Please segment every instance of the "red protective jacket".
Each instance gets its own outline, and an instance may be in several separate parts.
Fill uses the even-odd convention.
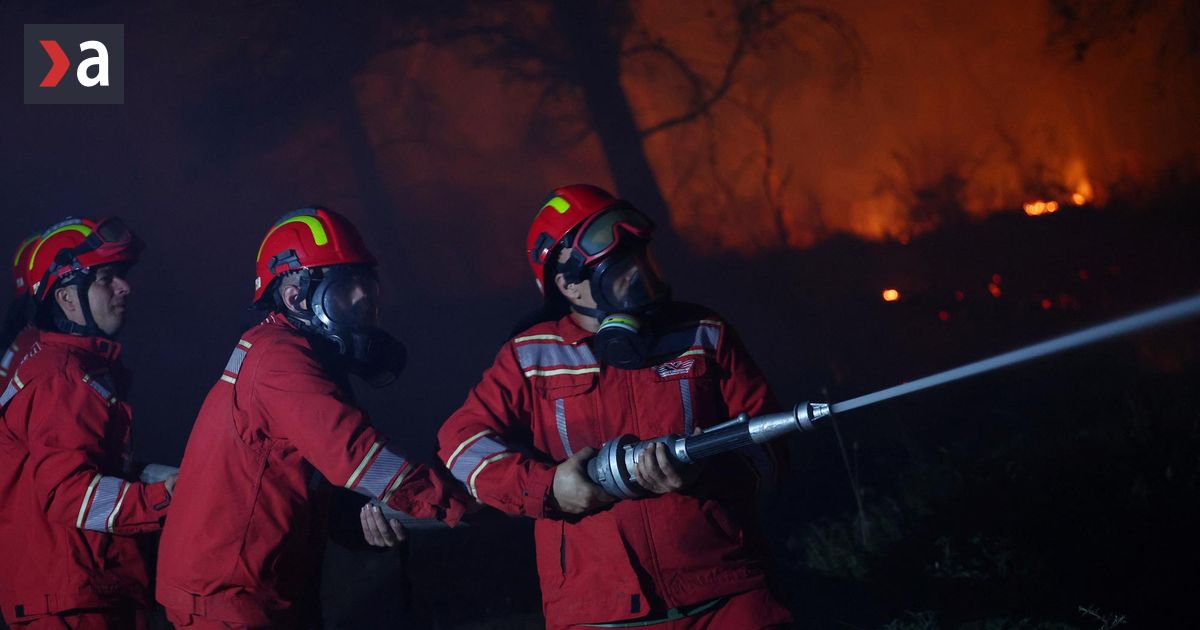
[[[597,363],[588,343],[592,336],[569,317],[533,326],[505,344],[463,406],[446,421],[439,434],[440,455],[454,474],[479,500],[506,512],[534,517],[537,561],[547,622],[550,626],[623,620],[765,586],[763,549],[755,525],[755,486],[779,454],[760,447],[712,460],[698,481],[686,491],[621,502],[582,518],[565,519],[549,512],[546,503],[556,465],[578,450],[629,432],[643,439],[714,425],[742,413],[756,414],[774,407],[767,384],[731,328],[712,313],[697,306],[677,305],[653,350],[656,365],[638,370],[621,370]]]
[[[0,601],[7,621],[23,621],[76,608],[106,608],[148,604],[146,568],[131,534],[158,531],[171,498],[163,483],[149,484],[129,480],[131,412],[123,397],[128,385],[128,373],[118,360],[120,344],[100,338],[43,332],[12,376],[12,383],[0,399],[4,414],[0,428],[0,555],[5,569],[0,572]]]
[[[456,524],[469,500],[454,481],[434,468],[409,463],[370,425],[366,413],[352,402],[345,384],[339,384],[322,365],[308,339],[280,315],[274,314],[241,336],[221,376],[203,404],[186,447],[172,511],[160,544],[157,596],[177,623],[191,615],[254,626],[290,626],[307,613],[316,596],[317,575],[325,534],[330,482],[386,502],[392,507],[422,518],[438,518]]]
[[[18,333],[9,347],[0,358],[0,392],[6,391],[11,382],[11,378],[17,367],[20,360],[38,339],[39,333],[38,329],[32,325],[28,325]]]

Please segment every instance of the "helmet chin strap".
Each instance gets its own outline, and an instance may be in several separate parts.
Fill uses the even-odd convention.
[[[72,286],[76,287],[77,300],[85,321],[82,325],[67,318],[61,307],[57,307],[54,317],[56,328],[63,333],[82,336],[98,336],[111,340],[115,338],[101,329],[95,321],[88,296],[88,290],[94,279],[94,274],[83,272],[81,279],[73,282]]]
[[[610,314],[598,309],[583,306],[574,304],[571,304],[570,308],[574,311],[582,315],[600,320],[604,319]]]

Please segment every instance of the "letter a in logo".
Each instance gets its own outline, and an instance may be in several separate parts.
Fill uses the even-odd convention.
[[[39,42],[42,47],[49,56],[52,62],[52,66],[38,86],[43,88],[50,87],[56,87],[60,82],[69,68],[70,63],[68,58],[58,43],[53,40],[40,40]]]

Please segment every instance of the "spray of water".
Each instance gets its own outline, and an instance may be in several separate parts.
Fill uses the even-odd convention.
[[[1017,364],[1120,336],[1152,328],[1176,321],[1200,315],[1200,295],[1198,295],[1051,339],[892,387],[831,405],[830,410],[834,413],[842,413],[908,394]]]

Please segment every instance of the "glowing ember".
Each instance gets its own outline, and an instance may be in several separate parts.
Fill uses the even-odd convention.
[[[1001,289],[998,284],[994,283],[989,283],[988,288],[989,293],[995,298],[999,298],[1001,295]]]
[[[1059,209],[1059,205],[1057,201],[1037,201],[1024,203],[1024,211],[1029,216],[1037,216],[1045,214],[1050,214],[1055,212]]]
[[[944,322],[949,320],[950,316],[948,312],[944,310],[940,310],[938,314],[939,320]]]
[[[898,290],[894,289],[886,289],[882,291],[882,297],[884,301],[889,302],[894,302],[899,300],[900,294]]]
[[[1053,301],[1048,298],[1041,299],[1041,306],[1043,310],[1047,310],[1051,309],[1053,305]]]
[[[1094,196],[1094,191],[1092,186],[1087,179],[1083,179],[1075,186],[1075,190],[1071,197],[1072,202],[1076,205],[1082,205],[1092,200]]]

